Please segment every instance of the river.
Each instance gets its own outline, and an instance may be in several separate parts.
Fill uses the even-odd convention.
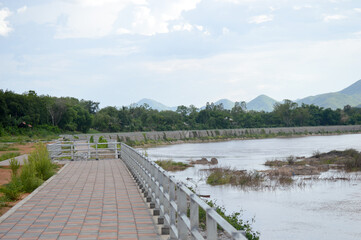
[[[198,165],[181,172],[171,173],[178,179],[190,185],[195,186],[198,193],[211,195],[211,199],[216,201],[218,205],[223,205],[230,212],[243,210],[243,218],[250,220],[254,217],[253,229],[260,232],[261,239],[272,240],[335,239],[352,240],[361,239],[361,180],[341,181],[309,181],[305,187],[295,187],[278,188],[271,190],[243,190],[237,187],[227,186],[210,186],[205,183],[206,174],[201,169],[209,167]],[[185,162],[190,159],[195,160],[204,157],[209,158],[216,157],[219,162],[219,166],[235,168],[235,169],[260,170],[269,169],[263,163],[268,160],[285,158],[291,155],[309,157],[316,151],[325,152],[333,150],[343,150],[351,148],[361,151],[361,134],[348,134],[346,135],[297,137],[293,138],[280,138],[249,140],[238,140],[222,142],[184,144],[170,145],[139,150],[146,151],[151,160],[166,159]]]

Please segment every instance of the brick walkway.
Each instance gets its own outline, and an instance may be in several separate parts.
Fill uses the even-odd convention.
[[[86,161],[72,162],[48,184],[29,200],[0,224],[0,239],[145,239],[159,239],[155,225],[146,205],[141,197],[133,180],[121,160],[102,160],[100,161]]]

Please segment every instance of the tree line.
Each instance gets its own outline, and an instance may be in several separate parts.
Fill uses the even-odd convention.
[[[87,132],[92,126],[94,114],[99,110],[99,103],[68,97],[63,97],[59,98],[46,95],[37,95],[35,91],[31,91],[21,94],[17,94],[11,91],[4,91],[0,89],[0,135],[11,135],[26,134],[34,132],[59,133],[67,131],[72,132],[76,131],[83,132]]]
[[[347,106],[342,109],[323,108],[315,105],[298,104],[286,99],[281,103],[276,103],[272,112],[256,111],[248,111],[245,102],[237,102],[231,110],[225,110],[221,104],[207,103],[204,109],[198,109],[194,106],[179,106],[176,111],[159,111],[152,109],[147,105],[127,107],[123,106],[119,108],[110,106],[99,109],[99,103],[87,100],[80,100],[69,97],[53,97],[46,95],[37,95],[33,90],[22,94],[17,94],[13,92],[0,90],[0,135],[9,134],[20,134],[33,131],[37,129],[41,129],[56,133],[67,132],[88,132],[91,128],[103,132],[161,131],[176,130],[230,129],[235,128],[257,128],[276,127],[309,126],[342,125],[361,124],[361,109]]]

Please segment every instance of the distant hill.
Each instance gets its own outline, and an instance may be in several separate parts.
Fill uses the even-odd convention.
[[[305,103],[306,104],[313,104],[321,107],[335,109],[340,108],[342,109],[345,105],[356,106],[361,104],[361,79],[353,84],[346,88],[338,92],[328,93],[318,95],[314,96],[311,96],[295,101],[299,104]]]
[[[359,95],[357,96],[361,95],[361,80],[358,80],[358,81],[348,87],[344,89],[339,92],[340,93],[348,95]]]
[[[145,104],[146,104],[151,108],[155,110],[161,111],[165,111],[169,110],[174,111],[178,108],[176,107],[169,107],[157,101],[150,99],[144,98],[142,99],[136,103],[131,104],[131,106],[141,106]]]
[[[224,109],[229,110],[230,110],[234,107],[235,103],[235,102],[232,101],[227,99],[221,99],[214,103],[216,105],[223,104]]]
[[[268,96],[264,95],[261,95],[259,96],[247,103],[247,110],[262,111],[269,112],[273,111],[274,104],[278,102],[277,101]]]
[[[303,103],[308,104],[313,104],[321,107],[334,109],[341,108],[341,110],[344,106],[349,105],[353,107],[361,107],[361,79],[353,84],[346,88],[338,92],[319,94],[320,95],[311,96],[301,99],[294,101],[300,105]],[[273,110],[274,104],[278,102],[267,95],[261,95],[247,103],[247,108],[248,110],[272,112]],[[132,106],[140,106],[146,103],[150,107],[159,111],[163,111],[167,110],[176,111],[177,107],[169,107],[161,103],[151,99],[145,98],[136,103],[132,104]],[[224,109],[231,110],[236,103],[232,101],[227,99],[221,99],[214,103],[216,105],[223,104]],[[205,108],[205,106],[200,108],[201,110]]]

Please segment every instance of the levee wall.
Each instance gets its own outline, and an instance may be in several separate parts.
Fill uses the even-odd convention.
[[[129,132],[107,133],[89,134],[67,135],[61,135],[61,136],[71,140],[75,140],[73,136],[77,136],[81,140],[88,140],[92,135],[95,142],[101,136],[111,141],[119,141],[126,142],[132,140],[132,141],[159,140],[163,141],[172,140],[183,140],[195,138],[218,137],[218,136],[229,137],[246,137],[255,134],[299,134],[319,134],[344,133],[361,132],[361,125],[342,125],[338,126],[326,126],[304,127],[263,128],[233,129],[198,130],[161,131],[145,132]]]

